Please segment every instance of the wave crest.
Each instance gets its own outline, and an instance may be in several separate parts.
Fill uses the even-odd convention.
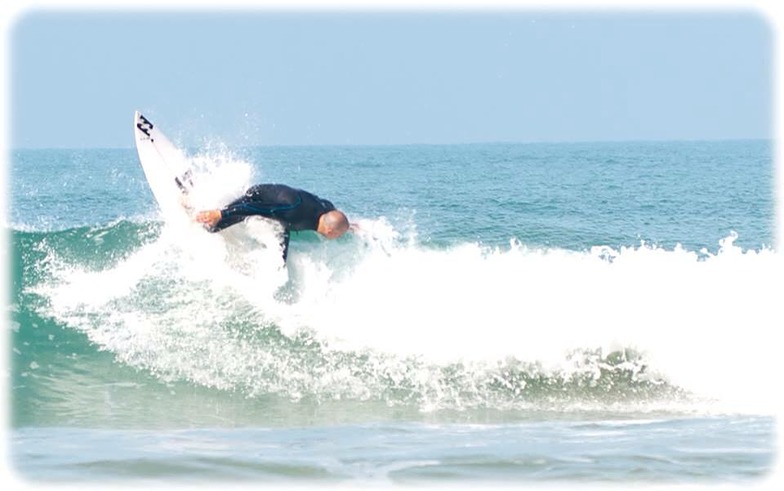
[[[288,270],[282,268],[272,228],[261,220],[237,227],[235,238],[155,224],[120,221],[109,226],[44,233],[19,232],[15,238],[35,275],[26,288],[46,300],[37,305],[41,315],[85,333],[101,350],[110,350],[121,363],[150,371],[163,380],[180,380],[254,396],[277,394],[291,399],[383,401],[389,404],[415,404],[422,409],[523,408],[596,403],[638,405],[650,401],[716,398],[758,406],[770,397],[770,388],[755,388],[747,382],[772,368],[777,301],[768,281],[782,270],[779,256],[771,250],[744,251],[734,245],[734,234],[722,240],[718,254],[645,245],[617,250],[603,246],[580,252],[554,248],[530,248],[513,239],[507,248],[489,248],[472,242],[437,248],[418,243],[415,236],[399,233],[384,220],[363,220],[360,233],[341,241],[295,240]]]

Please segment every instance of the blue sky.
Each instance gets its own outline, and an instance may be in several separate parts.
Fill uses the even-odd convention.
[[[750,11],[568,11],[554,11],[540,10],[367,12],[357,11],[118,11],[29,11],[17,18],[10,31],[10,143],[12,148],[69,147],[132,147],[132,112],[139,108],[179,143],[197,146],[216,141],[231,146],[293,144],[368,144],[631,140],[773,138],[773,28],[763,16]]]

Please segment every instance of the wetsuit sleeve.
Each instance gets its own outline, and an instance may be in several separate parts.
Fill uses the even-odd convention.
[[[265,203],[257,201],[254,196],[244,196],[231,203],[221,211],[222,215],[222,219],[232,219],[237,217],[244,218],[251,216],[260,216],[273,219],[280,219],[279,214],[284,211],[290,210],[299,206],[299,198],[293,204],[283,203]]]
[[[207,229],[211,232],[217,232],[235,224],[242,222],[246,217],[259,216],[278,221],[283,225],[284,232],[281,241],[283,258],[286,262],[290,238],[291,221],[301,209],[303,201],[301,191],[282,185],[258,185],[248,189],[245,195],[235,200],[221,210],[221,219],[213,226]]]
[[[295,208],[301,203],[301,197],[294,195],[291,200],[294,202],[271,203],[262,201],[261,202],[256,194],[252,193],[244,196],[234,201],[221,210],[221,219],[213,226],[209,230],[212,232],[216,232],[238,223],[250,216],[260,216],[271,219],[282,221],[280,214]]]

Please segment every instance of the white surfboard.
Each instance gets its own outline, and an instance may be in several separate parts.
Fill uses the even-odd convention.
[[[134,117],[134,131],[136,146],[140,161],[151,190],[163,213],[167,216],[173,214],[188,214],[185,205],[187,201],[187,195],[193,187],[192,174],[189,160],[183,151],[177,148],[155,125],[136,110]]]
[[[194,181],[191,161],[182,150],[176,147],[152,122],[137,111],[134,116],[134,136],[139,159],[150,188],[165,218],[179,225],[195,225],[191,215],[194,210],[188,208],[196,201],[205,199],[203,193],[210,187],[208,181],[202,181],[198,189],[194,189]],[[280,246],[281,225],[271,220],[265,228],[258,222],[265,219],[258,217],[258,219],[244,222],[225,229],[216,234],[223,239],[233,266],[240,270],[252,271],[253,265],[282,261]],[[258,262],[260,257],[268,257],[271,259]]]

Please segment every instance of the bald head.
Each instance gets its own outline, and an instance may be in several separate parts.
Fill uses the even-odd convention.
[[[344,213],[338,210],[332,210],[321,215],[319,219],[317,231],[327,238],[332,239],[338,238],[346,232],[349,228],[349,221]]]

